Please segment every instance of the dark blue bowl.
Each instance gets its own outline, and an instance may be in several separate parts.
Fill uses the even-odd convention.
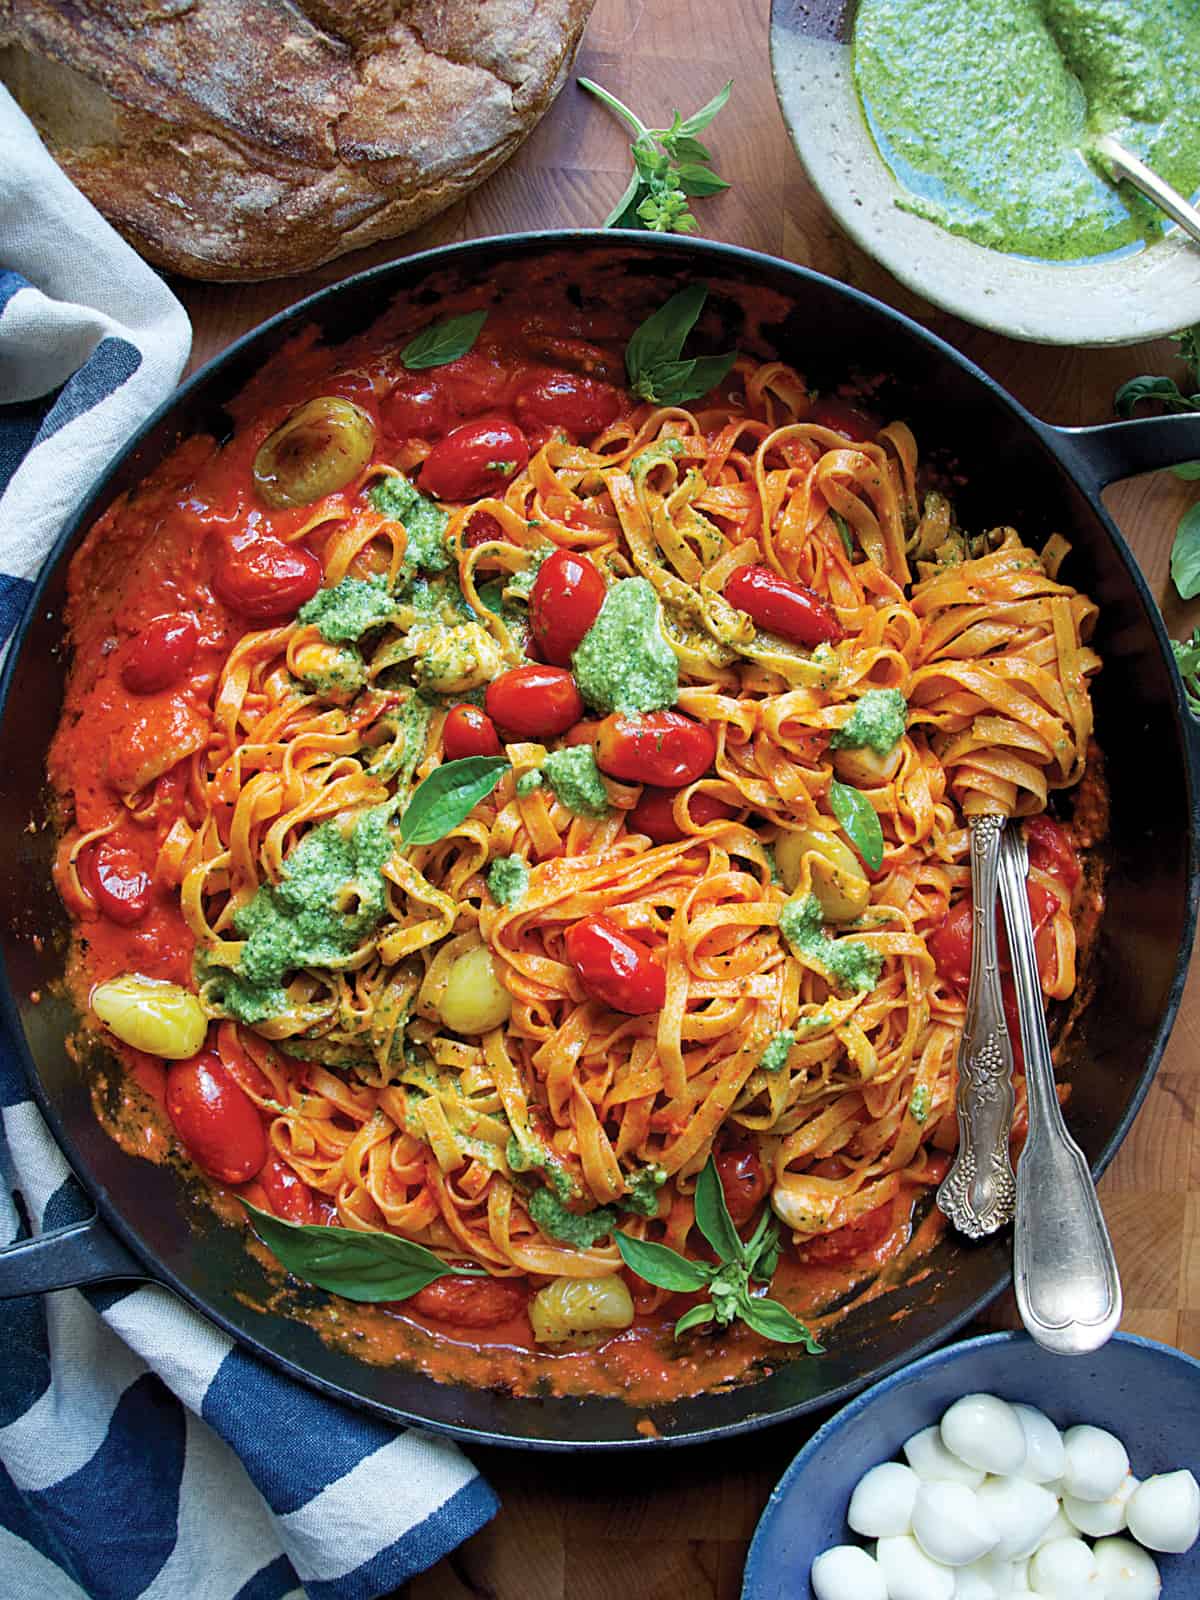
[[[1187,1467],[1200,1478],[1200,1363],[1168,1346],[1121,1333],[1091,1356],[1065,1358],[1046,1353],[1025,1334],[1003,1333],[976,1338],[939,1350],[881,1381],[848,1404],[814,1434],[779,1481],[762,1516],[748,1558],[741,1600],[812,1600],[808,1574],[815,1556],[832,1545],[853,1541],[844,1519],[852,1489],[869,1467],[896,1456],[906,1438],[937,1421],[952,1402],[966,1393],[985,1392],[1039,1407],[1060,1427],[1087,1422],[1107,1429],[1123,1439],[1137,1477]],[[1163,1580],[1163,1600],[1193,1600],[1200,1592],[1200,1542],[1184,1555],[1155,1555]]]

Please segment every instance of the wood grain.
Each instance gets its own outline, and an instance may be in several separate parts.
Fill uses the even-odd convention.
[[[896,306],[963,350],[1037,414],[1055,423],[1082,424],[1107,420],[1115,387],[1138,372],[1176,370],[1175,349],[1168,341],[1122,349],[1072,350],[1036,347],[987,334],[917,299],[842,236],[809,185],[788,142],[772,90],[767,49],[768,0],[598,0],[576,67],[619,93],[651,123],[702,104],[731,75],[734,98],[708,140],[732,191],[697,205],[705,233],[813,266]],[[438,1567],[412,1581],[398,1600],[737,1600],[748,1541],[771,1487],[810,1430],[799,1424],[719,1446],[639,1460],[478,1451],[477,1462],[503,1498],[503,1510],[492,1525]],[[1125,1285],[1125,1329],[1200,1353],[1200,986],[1193,971],[1168,1051],[1136,1123],[1101,1187]],[[468,200],[396,246],[353,255],[307,279],[239,287],[175,284],[196,323],[195,366],[272,312],[349,272],[444,242],[527,228],[597,225],[622,190],[628,173],[628,144],[615,120],[572,83],[516,158]],[[1174,634],[1200,622],[1200,606],[1182,604],[1168,587],[1168,560],[1173,529],[1196,489],[1164,472],[1117,485],[1105,501],[1132,545]],[[987,1315],[987,1326],[1016,1326],[1011,1301],[1002,1299]]]

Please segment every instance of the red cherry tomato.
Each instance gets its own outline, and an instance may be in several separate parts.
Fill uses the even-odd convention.
[[[93,848],[85,875],[99,909],[107,919],[121,926],[132,926],[144,917],[150,905],[153,887],[152,880],[131,848],[110,838],[104,838]]]
[[[272,1151],[257,1176],[275,1215],[289,1221],[302,1224],[315,1224],[320,1221],[312,1190],[287,1163]]]
[[[565,942],[566,954],[588,994],[614,1009],[632,1015],[641,1015],[661,1010],[666,998],[666,973],[648,946],[603,915],[596,913],[583,918],[568,930]]]
[[[626,819],[627,830],[644,833],[656,844],[676,842],[686,837],[674,819],[674,803],[679,790],[655,788],[647,784],[643,789],[640,799]],[[691,819],[700,827],[717,820],[726,820],[737,815],[734,806],[701,790],[690,798],[688,809]]]
[[[572,675],[562,668],[534,663],[505,672],[490,684],[485,695],[486,710],[496,724],[513,738],[544,741],[562,735],[583,716],[583,702]]]
[[[199,1166],[222,1183],[242,1184],[262,1170],[268,1151],[265,1132],[257,1108],[228,1072],[215,1051],[203,1050],[189,1059],[169,1063],[166,1076],[166,1107],[176,1132]]]
[[[573,654],[599,614],[607,592],[603,577],[587,557],[565,550],[557,550],[542,562],[530,593],[529,616],[531,632],[545,660],[561,667],[569,666]]]
[[[445,389],[454,412],[460,418],[469,418],[507,407],[516,375],[510,363],[475,349],[438,369],[438,383]]]
[[[928,938],[928,947],[941,977],[965,994],[969,986],[973,933],[973,898],[968,894],[953,906],[942,923]],[[1054,945],[1042,936],[1059,903],[1053,894],[1039,885],[1027,882],[1027,896],[1029,901],[1040,975],[1044,981],[1053,978]],[[998,909],[997,922],[1001,970],[1010,970],[1007,940],[1001,916]]]
[[[1057,878],[1069,891],[1075,889],[1081,874],[1081,866],[1068,834],[1062,825],[1048,816],[1042,814],[1025,819],[1024,828],[1031,864]]]
[[[615,387],[596,379],[564,371],[550,371],[532,376],[523,383],[516,396],[514,408],[520,422],[527,429],[537,426],[553,428],[561,427],[576,435],[590,435],[598,432],[613,422],[621,411],[621,397]]]
[[[571,727],[564,736],[564,742],[568,747],[582,745],[594,745],[600,726],[600,722],[596,720],[584,720]]]
[[[475,511],[468,519],[462,544],[467,548],[474,548],[485,543],[504,540],[503,530],[497,518],[485,511]]]
[[[460,704],[453,707],[447,715],[442,734],[443,748],[447,760],[457,760],[472,756],[492,756],[501,754],[502,747],[494,723],[484,711],[472,704]]]
[[[716,1171],[721,1182],[727,1207],[734,1225],[740,1226],[749,1221],[761,1204],[767,1192],[768,1181],[759,1156],[751,1146],[740,1146],[717,1154],[715,1158]]]
[[[386,431],[396,439],[413,438],[431,441],[443,436],[455,419],[447,390],[435,379],[421,375],[414,375],[397,384],[383,402],[381,410]]]
[[[845,1262],[882,1243],[892,1229],[895,1218],[893,1202],[889,1201],[839,1228],[805,1242],[800,1248],[803,1259],[808,1263],[835,1264]]]
[[[320,590],[323,575],[320,562],[304,546],[290,545],[271,535],[255,533],[237,535],[225,542],[218,555],[213,577],[213,588],[220,601],[253,621],[276,621],[291,616]]]
[[[854,407],[847,402],[836,397],[831,396],[818,401],[809,414],[808,421],[841,434],[852,443],[873,442],[880,430],[880,423],[868,414]]]
[[[149,694],[171,687],[182,679],[193,661],[198,641],[198,629],[195,619],[187,613],[174,612],[155,618],[127,646],[121,669],[122,683],[134,694]]]
[[[505,484],[527,465],[529,454],[528,443],[521,429],[505,417],[494,416],[463,424],[453,429],[434,446],[422,467],[419,479],[420,490],[443,500],[465,501],[500,492]]]
[[[810,589],[786,579],[765,565],[754,564],[736,569],[726,581],[723,592],[730,604],[748,613],[756,625],[792,642],[807,646],[836,641],[844,637],[844,630],[830,607]]]
[[[682,714],[670,710],[631,715],[616,713],[602,720],[596,742],[596,763],[604,773],[623,782],[646,783],[662,788],[680,788],[696,780],[712,766],[716,750],[715,739],[707,727]]]
[[[456,1324],[461,1327],[480,1329],[497,1326],[519,1315],[525,1307],[527,1296],[526,1280],[488,1278],[442,1277],[429,1284],[404,1301],[395,1303],[398,1308],[420,1314],[433,1320]]]

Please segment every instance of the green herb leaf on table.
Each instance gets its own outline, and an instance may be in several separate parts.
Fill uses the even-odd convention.
[[[401,351],[401,360],[406,369],[413,371],[424,370],[449,364],[469,352],[475,343],[487,317],[487,311],[478,311],[436,322],[423,329]]]
[[[242,1200],[256,1234],[295,1278],[354,1301],[375,1302],[405,1299],[443,1276],[486,1277],[481,1269],[450,1266],[428,1249],[389,1233],[286,1222]]]
[[[884,839],[878,815],[868,798],[857,788],[832,780],[829,794],[831,807],[841,827],[870,870],[877,871],[883,863]]]
[[[474,806],[490,794],[511,764],[503,756],[471,756],[460,760],[442,763],[417,786],[399,822],[400,839],[407,845],[424,845],[436,843],[468,816]]]
[[[1200,720],[1200,628],[1196,628],[1188,641],[1171,640],[1176,666],[1182,678],[1184,691],[1191,714]]]
[[[702,397],[723,380],[737,359],[737,353],[682,359],[682,347],[695,325],[707,298],[707,286],[693,283],[671,297],[636,329],[626,347],[625,362],[631,389],[639,397],[655,404],[674,405]]]
[[[1200,594],[1200,503],[1196,503],[1184,514],[1177,527],[1172,548],[1170,566],[1172,579],[1181,597],[1186,600]]]
[[[1182,463],[1170,469],[1177,478],[1186,481],[1195,481],[1200,480],[1200,461],[1192,461]]]
[[[1118,416],[1128,419],[1132,416],[1135,408],[1143,402],[1153,400],[1179,411],[1191,411],[1200,410],[1200,394],[1184,395],[1174,380],[1165,376],[1141,375],[1123,384],[1114,395],[1114,408]]]

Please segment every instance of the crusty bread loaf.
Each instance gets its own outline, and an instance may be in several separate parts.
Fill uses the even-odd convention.
[[[351,250],[410,230],[473,188],[512,153],[549,105],[565,77],[593,0],[0,0],[0,74],[69,176],[144,256],[161,266],[204,279],[258,279],[306,270]]]

